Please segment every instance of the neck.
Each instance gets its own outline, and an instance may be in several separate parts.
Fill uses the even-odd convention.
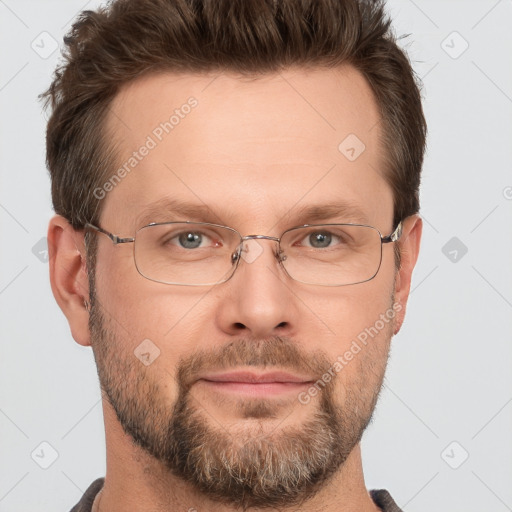
[[[168,469],[139,447],[134,445],[130,436],[125,434],[109,404],[103,402],[106,433],[107,467],[104,487],[95,500],[92,512],[120,512],[126,510],[133,512],[166,512],[182,510],[192,512],[207,510],[211,512],[234,512],[238,507],[219,503],[201,494],[188,483],[170,473]],[[360,449],[357,444],[340,470],[311,498],[297,506],[279,508],[283,512],[293,511],[314,512],[375,512],[379,510],[371,499],[365,487]],[[268,508],[252,508],[250,512],[268,512]]]

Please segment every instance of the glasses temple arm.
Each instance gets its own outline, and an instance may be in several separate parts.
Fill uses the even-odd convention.
[[[85,224],[85,228],[89,228],[94,230],[107,236],[108,236],[113,243],[115,245],[123,243],[130,243],[135,241],[135,238],[133,237],[122,238],[107,231],[102,228],[89,223]]]
[[[402,234],[403,226],[402,221],[400,221],[394,231],[389,235],[385,237],[382,237],[382,243],[389,243],[394,242],[399,240]]]

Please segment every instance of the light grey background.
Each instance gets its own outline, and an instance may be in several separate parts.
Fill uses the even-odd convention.
[[[512,190],[512,1],[394,0],[388,3],[398,34],[411,33],[405,42],[417,72],[424,80],[425,107],[430,133],[421,194],[424,235],[404,329],[394,339],[389,371],[374,422],[365,435],[363,446],[367,487],[388,488],[404,511],[501,512],[512,510],[512,239],[511,232]],[[0,0],[1,66],[0,70],[1,152],[0,220],[1,224],[0,277],[1,348],[0,367],[0,512],[69,511],[92,481],[105,473],[105,446],[99,388],[91,350],[78,346],[72,339],[65,318],[54,301],[48,281],[48,266],[44,259],[44,239],[51,210],[49,181],[44,163],[45,118],[36,97],[48,86],[59,52],[51,53],[55,39],[59,43],[79,9],[95,7],[99,2],[68,1]]]

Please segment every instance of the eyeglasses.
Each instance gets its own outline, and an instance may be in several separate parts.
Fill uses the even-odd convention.
[[[290,278],[305,284],[325,286],[341,286],[361,283],[373,279],[379,271],[382,260],[382,244],[396,242],[402,234],[402,221],[389,236],[382,236],[379,230],[371,226],[359,224],[333,224],[305,225],[288,229],[279,238],[261,235],[243,236],[233,228],[208,222],[175,222],[152,223],[137,230],[134,237],[122,238],[92,224],[86,224],[85,228],[94,230],[109,237],[114,245],[132,243],[135,265],[139,273],[147,279],[164,284],[202,286],[224,283],[232,277],[242,258],[250,264],[263,250],[259,244],[251,248],[249,240],[268,240],[277,242],[275,257]]]

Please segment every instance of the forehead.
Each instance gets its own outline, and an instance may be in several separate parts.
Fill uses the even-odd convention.
[[[125,231],[136,227],[146,211],[156,215],[154,204],[164,204],[166,199],[208,208],[219,223],[238,222],[241,229],[251,223],[251,230],[268,228],[293,217],[294,211],[339,202],[353,205],[366,214],[370,223],[392,215],[392,194],[383,177],[383,160],[380,139],[381,128],[379,111],[370,87],[362,75],[350,66],[333,69],[290,69],[275,74],[256,77],[243,77],[231,74],[162,74],[143,77],[124,87],[112,102],[107,120],[107,130],[117,149],[118,160],[103,205],[102,221],[111,228]]]

